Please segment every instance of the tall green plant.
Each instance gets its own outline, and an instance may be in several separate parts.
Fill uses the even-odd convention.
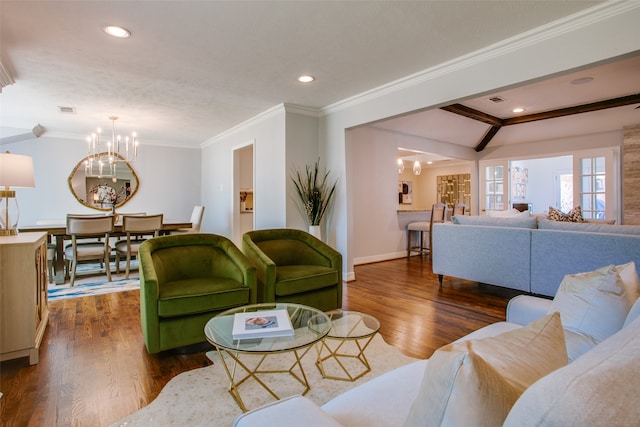
[[[319,158],[313,166],[306,165],[304,173],[297,169],[294,169],[292,179],[307,216],[310,225],[320,225],[323,216],[333,197],[337,183],[337,179],[332,185],[328,183],[329,172],[328,171],[322,176],[319,170]]]

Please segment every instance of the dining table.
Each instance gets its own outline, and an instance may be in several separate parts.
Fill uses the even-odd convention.
[[[71,237],[67,234],[66,223],[64,221],[60,222],[21,226],[19,228],[19,232],[47,232],[50,243],[55,241],[56,248],[55,250],[56,254],[54,262],[55,284],[59,285],[65,283],[64,264],[64,239],[69,240]],[[191,228],[192,224],[190,221],[184,221],[168,219],[164,219],[160,234],[168,234],[172,231],[182,229]],[[121,237],[127,235],[122,229],[122,223],[121,220],[114,224],[114,231],[110,233],[110,237]]]

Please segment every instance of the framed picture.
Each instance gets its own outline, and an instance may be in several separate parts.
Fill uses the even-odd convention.
[[[400,181],[398,184],[398,192],[399,196],[398,201],[401,204],[412,204],[412,181]]]

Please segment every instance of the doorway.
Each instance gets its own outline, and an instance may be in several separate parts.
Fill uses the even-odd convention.
[[[232,150],[233,156],[233,189],[232,193],[233,235],[233,240],[237,247],[241,247],[242,237],[243,234],[254,229],[255,202],[254,183],[254,141],[252,140],[236,147]]]

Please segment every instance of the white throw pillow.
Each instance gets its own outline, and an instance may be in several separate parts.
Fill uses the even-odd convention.
[[[527,389],[513,407],[503,426],[508,427],[574,426],[589,427],[638,426],[640,422],[640,406],[638,402],[638,386],[640,382],[640,320],[636,320],[603,342],[576,361],[542,378]]]
[[[497,426],[502,424],[512,406],[527,387],[545,375],[567,364],[567,357],[562,326],[558,312],[534,321],[529,325],[489,338],[456,342],[441,348],[432,355],[427,365],[420,390],[405,422],[406,427],[421,426]]]
[[[630,310],[624,323],[623,328],[627,327],[627,326],[639,317],[640,317],[640,298],[636,300],[636,301]]]
[[[499,218],[526,218],[531,216],[531,214],[528,210],[521,212],[516,209],[511,209],[507,210],[501,210],[503,211],[495,210],[486,210],[486,216],[490,217]]]
[[[617,267],[610,265],[591,272],[566,275],[561,283],[551,306],[550,312],[559,311],[564,329],[575,334],[581,334],[586,336],[586,340],[575,340],[575,337],[567,337],[568,352],[572,360],[589,349],[585,342],[591,340],[595,345],[621,329],[630,310],[638,295],[637,275],[633,262]],[[579,348],[573,348],[574,343],[579,343]]]
[[[637,273],[635,262],[631,261],[631,262],[621,265],[616,266],[615,269],[620,275],[628,292],[631,299],[635,301],[640,295],[640,279]]]

